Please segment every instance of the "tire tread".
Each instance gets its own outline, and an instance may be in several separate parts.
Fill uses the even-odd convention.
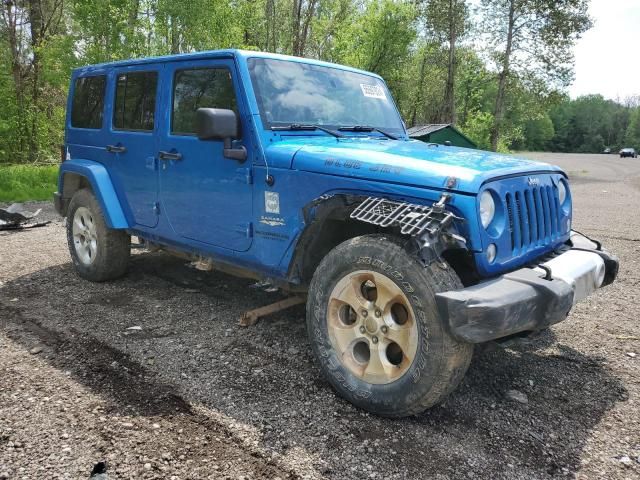
[[[326,279],[332,278],[332,273],[352,257],[350,252],[370,249],[375,245],[378,250],[381,246],[385,251],[385,260],[405,271],[411,270],[422,278],[419,286],[427,291],[421,296],[426,299],[435,299],[435,293],[462,288],[461,281],[453,269],[447,264],[432,263],[426,267],[421,265],[414,254],[410,250],[407,240],[389,235],[373,234],[353,238],[342,243],[329,252],[317,268],[311,283],[307,306],[307,322],[311,342],[324,374],[340,394],[351,402],[381,416],[392,417],[403,417],[417,414],[443,401],[460,383],[470,363],[473,352],[473,345],[457,340],[449,334],[445,326],[440,322],[442,330],[440,334],[442,364],[433,378],[432,387],[423,395],[408,402],[398,402],[391,411],[389,408],[379,408],[375,402],[365,403],[349,389],[343,388],[332,378],[331,369],[326,358],[319,354],[316,342],[314,341],[313,322],[314,309],[318,308],[316,292],[327,290]],[[437,315],[435,304],[429,305],[430,311]]]

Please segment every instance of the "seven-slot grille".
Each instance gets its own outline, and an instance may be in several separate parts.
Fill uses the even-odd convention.
[[[562,218],[557,189],[555,186],[531,187],[507,193],[504,198],[511,237],[511,246],[513,251],[525,251],[543,245],[551,243],[562,235],[561,218]]]

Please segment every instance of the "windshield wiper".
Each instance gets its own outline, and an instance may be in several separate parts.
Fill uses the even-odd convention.
[[[369,126],[353,125],[355,126],[347,126],[341,127],[337,130],[342,131],[365,132],[370,132],[375,131],[385,136],[390,139],[394,140],[398,140],[398,137],[378,128]]]
[[[323,127],[319,125],[311,124],[291,124],[284,126],[272,126],[271,129],[273,131],[281,131],[288,130],[297,131],[301,131],[308,130],[306,131],[318,130],[323,131],[337,138],[345,137],[340,133],[330,129]]]

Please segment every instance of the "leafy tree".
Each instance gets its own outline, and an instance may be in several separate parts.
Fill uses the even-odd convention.
[[[523,145],[526,150],[533,151],[540,151],[547,150],[548,144],[553,137],[555,132],[553,122],[547,113],[546,113],[538,118],[530,120],[525,124]]]
[[[456,57],[456,49],[457,41],[463,37],[469,28],[468,21],[468,8],[465,0],[428,0],[424,7],[423,14],[427,34],[439,43],[447,43],[447,73],[444,94],[437,120],[440,123],[456,123],[455,86],[457,62]],[[419,81],[424,81],[424,77],[420,77]]]
[[[462,127],[462,131],[470,138],[473,140],[480,149],[488,150],[490,146],[490,131],[494,121],[493,116],[490,112],[483,111],[485,112],[478,112],[470,116]]]
[[[335,52],[336,56],[335,60],[380,74],[389,82],[392,87],[397,86],[401,79],[403,67],[409,56],[409,48],[416,36],[416,11],[414,6],[410,3],[383,0],[367,3],[364,12],[359,16],[346,28],[337,35]]]
[[[410,56],[404,66],[402,80],[393,91],[409,126],[427,123],[437,123],[439,120],[443,96],[443,91],[447,74],[445,66],[446,53],[439,44],[431,42],[419,44],[415,54]]]
[[[587,14],[588,0],[482,0],[480,11],[483,17],[482,29],[485,33],[493,56],[498,66],[498,87],[494,109],[494,123],[491,133],[491,146],[495,151],[504,125],[505,101],[510,77],[524,71],[533,72],[548,83],[555,83],[560,86],[565,86],[571,79],[573,55],[572,48],[579,35],[590,27],[590,20]]]
[[[66,18],[62,0],[9,0],[3,2],[0,8],[0,38],[4,44],[2,60],[6,71],[11,71],[11,81],[4,84],[3,96],[8,96],[6,104],[7,110],[0,113],[4,117],[0,122],[8,127],[9,158],[2,159],[14,161],[38,160],[41,156],[41,145],[47,145],[50,149],[52,143],[59,139],[61,131],[58,125],[53,131],[49,125],[58,117],[64,101],[64,94],[57,88],[61,85],[44,84],[43,77],[53,78],[52,72],[44,71],[45,58],[51,59],[50,51],[64,44],[60,40],[66,32]]]
[[[495,77],[487,68],[485,64],[479,56],[473,49],[467,48],[461,48],[457,54],[460,59],[460,66],[457,71],[456,86],[456,104],[458,107],[458,118],[460,125],[465,125],[469,118],[479,112],[490,111],[495,98]]]
[[[378,73],[386,79],[408,124],[458,121],[458,126],[482,147],[500,150],[527,148],[563,151],[599,151],[604,146],[618,148],[638,141],[640,97],[614,102],[595,95],[571,100],[561,93],[571,76],[570,47],[577,36],[590,24],[585,12],[587,0],[480,0],[482,22],[474,26],[473,34],[483,42],[464,42],[470,31],[468,8],[478,3],[464,0],[181,0],[4,0],[0,5],[0,66],[6,74],[0,77],[0,162],[27,162],[57,158],[63,134],[67,90],[71,70],[76,66],[130,58],[230,47],[261,50],[306,56],[350,65]],[[490,46],[481,50],[480,43]]]
[[[564,97],[549,110],[549,116],[553,122],[555,133],[547,147],[553,151],[600,153],[606,147],[616,150],[624,146],[632,123],[635,109],[604,98],[600,95],[586,95],[573,100]]]
[[[78,56],[89,64],[116,60],[129,57],[129,58],[152,53],[147,49],[145,49],[146,37],[140,27],[140,10],[142,6],[138,1],[126,0],[109,0],[102,2],[96,2],[92,0],[74,0],[71,15],[74,23],[73,28],[77,36]],[[149,18],[152,12],[148,12]]]
[[[548,143],[548,147],[551,151],[564,152],[571,151],[572,136],[572,132],[574,124],[573,119],[574,118],[572,102],[567,98],[565,98],[550,110],[549,115],[552,121],[554,128],[554,135]]]
[[[310,28],[312,20],[315,15],[318,4],[318,0],[292,0],[292,24],[291,43],[292,41],[291,51],[293,55],[301,56],[304,54],[306,45],[310,32]]]
[[[640,107],[634,109],[632,115],[631,113],[629,124],[626,132],[624,141],[626,146],[635,148],[640,150]]]
[[[315,58],[322,59],[328,61],[340,61],[340,52],[336,51],[336,42],[342,37],[341,32],[347,32],[350,28],[350,24],[357,20],[360,13],[359,9],[354,7],[354,3],[359,3],[352,0],[324,0],[318,3],[317,10],[311,25],[311,33],[307,42],[307,47],[304,54]]]

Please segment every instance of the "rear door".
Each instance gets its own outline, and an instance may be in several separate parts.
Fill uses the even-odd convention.
[[[155,155],[158,149],[157,138],[157,121],[159,105],[160,79],[161,65],[142,65],[115,69],[111,79],[111,126],[106,147],[110,175],[120,198],[125,201],[125,212],[137,226],[155,227],[158,221],[158,170]]]
[[[105,150],[105,135],[108,135],[109,122],[105,122],[105,112],[107,85],[107,70],[102,69],[77,77],[73,81],[68,104],[69,114],[67,118],[67,126],[65,134],[66,145],[71,158],[75,158],[91,160],[105,164],[110,156]]]
[[[161,133],[161,147],[158,155],[160,166],[160,192],[161,206],[177,236],[238,251],[245,251],[250,247],[252,236],[251,220],[252,206],[251,163],[249,159],[243,163],[223,157],[223,140],[199,140],[195,133],[195,113],[198,108],[221,108],[234,110],[240,119],[242,138],[234,142],[236,147],[243,145],[252,152],[246,121],[240,113],[246,110],[243,104],[234,63],[232,59],[211,59],[194,61],[174,62],[165,65],[164,85],[171,85],[165,91],[170,97],[167,102],[170,111],[165,113]]]

